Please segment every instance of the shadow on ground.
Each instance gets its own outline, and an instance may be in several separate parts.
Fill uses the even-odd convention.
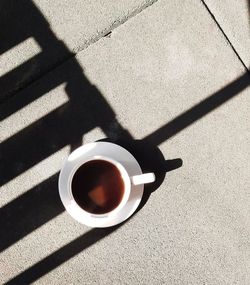
[[[114,139],[107,138],[98,141],[102,141],[115,143],[123,147],[129,151],[136,159],[139,163],[143,173],[147,173],[152,172],[155,174],[155,182],[144,185],[144,194],[141,202],[137,212],[144,206],[152,193],[159,188],[162,183],[165,179],[166,173],[176,169],[182,166],[182,159],[181,158],[169,160],[165,160],[164,156],[158,147],[145,140],[131,140],[123,138]]]
[[[0,174],[0,185],[4,185],[44,159],[66,146],[70,145],[72,150],[82,144],[82,136],[94,128],[100,127],[110,141],[115,142],[125,147],[136,157],[144,171],[154,171],[156,175],[156,182],[145,187],[145,193],[140,209],[145,205],[151,193],[157,189],[165,178],[166,172],[176,169],[182,165],[182,159],[166,160],[157,146],[204,116],[238,94],[249,86],[249,75],[246,73],[224,88],[188,110],[154,132],[141,140],[134,140],[128,131],[121,126],[117,119],[114,111],[96,87],[91,84],[84,75],[81,67],[63,42],[59,41],[51,30],[48,23],[39,10],[31,1],[4,1],[0,2],[1,20],[1,38],[0,53],[3,53],[30,37],[34,38],[39,44],[42,49],[41,53],[0,78],[1,99],[0,116],[2,120],[24,107],[62,83],[66,83],[65,90],[69,98],[68,102],[2,142],[0,148]],[[0,250],[3,251],[28,234],[58,215],[64,210],[59,199],[57,186],[58,174],[57,173],[12,201],[0,209],[0,219],[2,234],[0,238]],[[113,232],[124,224],[105,229],[93,229],[74,240],[10,280],[7,284],[28,284],[36,280],[77,254]],[[53,74],[49,74],[40,80],[35,80],[53,69]],[[22,90],[27,84],[31,86]],[[18,95],[14,90],[19,90]],[[59,64],[63,62],[63,66]]]

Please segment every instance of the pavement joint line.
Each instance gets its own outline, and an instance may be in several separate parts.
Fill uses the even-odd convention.
[[[151,6],[159,0],[149,0],[149,1],[140,7],[139,7],[133,11],[128,15],[127,15],[120,20],[119,21],[115,20],[114,21],[110,26],[109,28],[105,29],[98,34],[97,36],[92,38],[88,41],[71,52],[70,51],[69,55],[64,57],[59,60],[49,68],[39,74],[29,81],[28,83],[18,87],[8,93],[6,97],[1,102],[0,100],[0,104],[4,104],[5,103],[12,98],[18,93],[24,89],[27,88],[37,81],[41,79],[49,73],[51,72],[73,58],[79,53],[88,48],[93,44],[97,43],[99,40],[105,37],[110,38],[111,35],[114,30],[122,25],[129,20],[142,12],[146,9]]]
[[[202,3],[214,21],[219,29],[222,33],[228,43],[239,60],[246,70],[249,75],[250,75],[250,71],[244,62],[234,46],[228,37],[219,23],[215,16],[209,8],[205,1],[206,0],[201,0]]]
[[[119,20],[114,20],[114,21],[110,26],[110,27],[105,29],[99,33],[96,37],[94,37],[81,46],[80,46],[74,51],[75,53],[76,54],[82,51],[87,48],[91,45],[99,41],[102,38],[111,35],[111,34],[115,29],[119,27],[126,22],[139,14],[149,7],[151,6],[159,0],[150,0],[145,3],[145,4],[140,7],[139,7],[132,11],[129,15],[125,15],[123,18],[118,21]]]

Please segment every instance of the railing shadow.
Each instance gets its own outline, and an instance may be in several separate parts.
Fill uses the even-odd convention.
[[[154,171],[157,177],[156,182],[145,187],[145,194],[139,209],[144,206],[151,193],[157,189],[165,178],[166,172],[176,169],[182,165],[181,159],[172,160],[165,160],[157,146],[231,99],[249,86],[249,74],[245,74],[227,86],[177,117],[140,141],[134,140],[128,131],[121,126],[116,118],[116,114],[96,87],[91,84],[84,75],[81,67],[74,58],[53,70],[53,76],[47,76],[43,79],[15,95],[14,91],[33,81],[39,76],[58,65],[59,62],[72,55],[65,45],[56,38],[42,14],[32,2],[23,0],[14,2],[3,1],[5,9],[10,4],[8,17],[2,18],[13,37],[6,32],[7,39],[0,48],[0,53],[2,53],[28,37],[33,36],[42,48],[42,52],[38,57],[0,78],[0,86],[5,90],[1,98],[4,103],[0,108],[0,119],[6,118],[65,81],[66,85],[65,89],[70,101],[1,143],[0,156],[1,161],[0,170],[0,185],[7,183],[42,160],[48,157],[65,146],[70,145],[72,149],[81,144],[82,136],[96,127],[100,127],[110,141],[117,142],[129,150],[140,162],[144,171]],[[58,174],[56,174],[46,180],[9,203],[0,209],[0,221],[3,234],[0,238],[0,250],[4,250],[26,235],[58,215],[64,210],[58,196],[57,182]],[[82,251],[121,227],[124,223],[115,227],[104,229],[93,229],[51,254],[12,279],[6,284],[27,284],[33,282]],[[34,63],[44,71],[38,72],[16,85],[8,94],[8,89],[11,84],[18,82],[23,73],[31,70]],[[17,28],[17,24],[13,24],[11,15],[15,16],[21,24],[20,18],[27,18],[24,22],[24,27]],[[58,51],[60,55],[59,60],[53,62],[52,58]],[[32,24],[32,28],[28,31],[24,28]],[[27,15],[33,15],[29,21]],[[52,59],[52,64],[47,63]],[[29,205],[29,209],[25,206]]]
[[[81,67],[75,58],[72,58],[56,68],[50,73],[24,90],[19,91],[17,95],[12,92],[16,88],[15,82],[21,82],[20,88],[42,74],[37,71],[27,79],[22,78],[23,73],[30,74],[34,65],[45,72],[52,67],[55,62],[53,58],[56,52],[60,55],[67,55],[71,53],[64,44],[58,40],[51,30],[46,20],[35,5],[30,1],[20,0],[22,1],[1,1],[0,6],[3,16],[0,20],[5,28],[1,30],[1,36],[6,40],[0,44],[0,53],[4,52],[29,37],[33,37],[42,48],[42,53],[33,58],[29,64],[25,63],[0,78],[0,86],[3,102],[0,107],[0,116],[2,120],[6,118],[45,94],[62,83],[66,84],[65,91],[68,97],[69,101],[2,142],[0,146],[0,186],[2,186],[46,158],[68,145],[73,149],[82,144],[82,138],[84,134],[97,127],[101,128],[105,135],[114,138],[120,136],[131,139],[130,135],[119,123],[114,112],[97,88],[90,83],[84,75]],[[59,214],[64,210],[58,196],[57,181],[58,175],[56,174],[12,201],[0,209],[0,222],[2,226],[2,234],[0,238],[0,251],[4,250],[20,239]],[[9,93],[5,90],[13,86]],[[48,63],[52,59],[52,64]]]
[[[35,41],[42,51],[38,54],[27,60],[22,64],[18,66],[13,70],[6,73],[0,79],[0,102],[2,102],[14,95],[16,90],[22,88],[48,72],[50,70],[59,65],[60,63],[73,56],[72,52],[68,50],[64,43],[56,38],[47,21],[43,15],[31,0],[21,0],[17,1],[13,0],[1,0],[0,3],[0,55],[11,49],[15,48],[19,44],[30,38],[31,38]],[[27,50],[32,47],[26,46]]]
[[[162,142],[164,138],[168,138],[184,129],[186,127],[227,101],[231,99],[249,86],[249,77],[247,73],[220,91],[204,100],[199,105],[195,106],[178,117],[176,122],[190,122],[187,124],[181,123],[176,125],[172,123],[176,120],[176,118],[155,132],[155,136],[151,135],[147,136],[142,143],[148,144],[148,141],[158,142]],[[83,235],[42,260],[31,267],[8,282],[7,284],[20,284],[20,282],[33,282],[42,276],[66,261],[84,249],[92,245],[109,234],[121,227],[124,223],[114,227],[105,230],[101,229],[94,229]],[[171,161],[165,161],[165,171],[175,169],[181,166],[182,162],[180,159]],[[154,188],[147,192],[140,208],[144,205]],[[197,106],[202,106],[206,112],[200,112],[197,108]],[[129,144],[125,145],[132,153],[136,154],[133,149],[133,142],[132,144],[132,148],[129,149]],[[170,127],[174,129],[170,134],[169,131]],[[118,140],[111,139],[111,141],[116,141]],[[216,96],[218,97],[218,101],[216,100]],[[122,142],[121,145],[125,146]],[[212,98],[210,102],[209,98]],[[233,87],[231,90],[230,86]],[[198,111],[199,117],[197,114]],[[123,137],[122,141],[124,141]],[[166,174],[160,173],[164,175]]]

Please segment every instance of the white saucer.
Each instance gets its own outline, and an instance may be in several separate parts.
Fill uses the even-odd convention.
[[[123,222],[131,216],[135,212],[141,201],[144,187],[143,184],[135,186],[131,184],[131,192],[127,202],[121,210],[114,215],[107,215],[102,217],[98,217],[93,215],[84,215],[83,211],[76,203],[72,201],[72,197],[69,190],[71,186],[70,183],[70,178],[76,169],[85,161],[96,156],[103,156],[108,157],[121,163],[124,167],[130,177],[142,174],[142,171],[136,159],[127,150],[120,146],[112,143],[104,142],[96,142],[87,144],[80,147],[70,154],[65,163],[60,173],[59,180],[59,191],[60,197],[68,213],[75,219],[81,223],[91,227],[98,227],[100,228],[113,226]]]

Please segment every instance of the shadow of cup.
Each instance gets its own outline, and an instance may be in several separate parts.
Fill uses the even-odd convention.
[[[123,147],[129,151],[136,159],[140,165],[143,173],[148,173],[153,172],[155,175],[155,180],[153,183],[145,184],[144,188],[144,192],[142,200],[136,212],[138,212],[147,202],[152,192],[156,191],[164,181],[166,176],[166,173],[176,169],[182,166],[182,159],[179,158],[171,160],[165,160],[164,156],[158,147],[151,144],[142,140],[113,139],[106,138],[97,141],[103,141],[108,142],[115,143]]]

